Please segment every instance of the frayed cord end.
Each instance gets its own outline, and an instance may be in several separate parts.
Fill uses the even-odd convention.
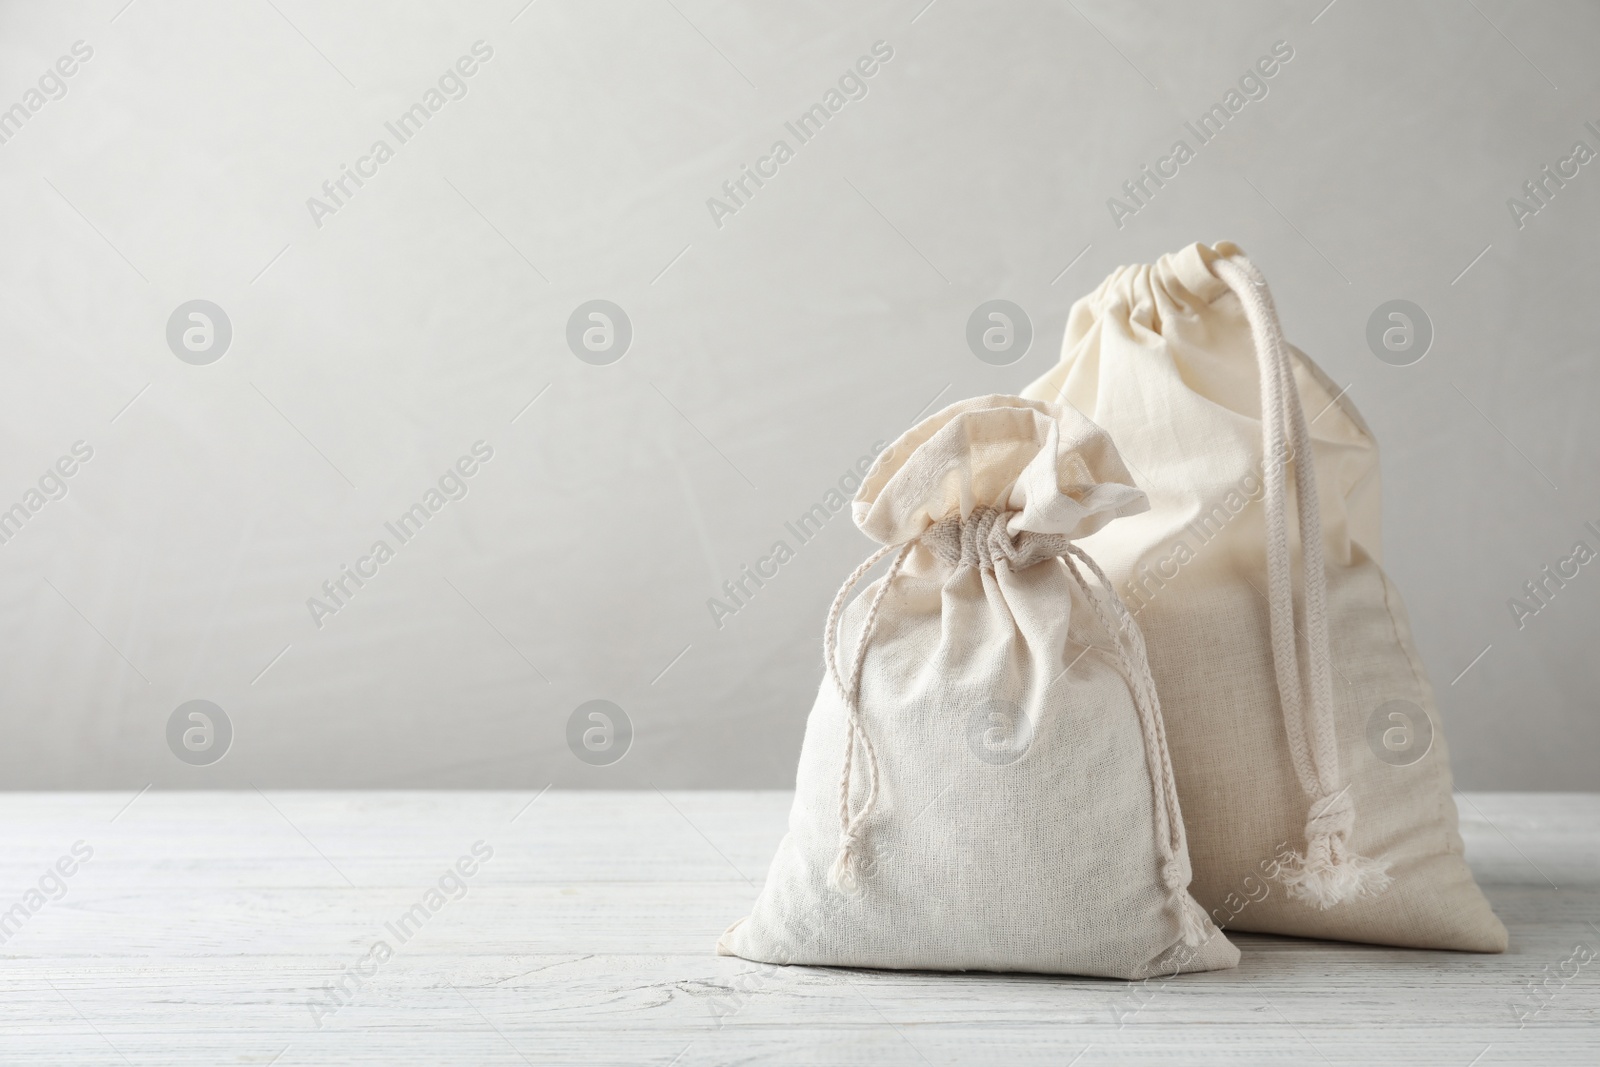
[[[1209,941],[1212,935],[1212,929],[1208,918],[1185,888],[1174,895],[1173,905],[1177,912],[1180,940],[1186,947],[1197,948]]]
[[[828,879],[830,887],[840,894],[849,897],[862,895],[863,887],[860,868],[861,864],[859,856],[862,844],[858,833],[846,830],[842,833],[839,852],[829,872]]]
[[[1306,852],[1292,856],[1283,866],[1279,876],[1291,897],[1324,911],[1352,898],[1382,894],[1392,883],[1387,863],[1362,856],[1350,849],[1348,842],[1354,828],[1355,810],[1347,786],[1337,792],[1317,798],[1312,804],[1305,828]]]
[[[1305,853],[1295,855],[1284,865],[1279,876],[1291,897],[1324,911],[1353,898],[1380,895],[1393,883],[1386,862],[1365,857],[1348,850],[1339,839],[1327,836],[1315,836],[1310,839]]]
[[[1192,878],[1192,870],[1186,855],[1180,854],[1167,859],[1163,864],[1161,872],[1163,883],[1169,894],[1172,908],[1178,922],[1180,940],[1186,947],[1197,948],[1205,944],[1212,935],[1209,919],[1187,890]]]

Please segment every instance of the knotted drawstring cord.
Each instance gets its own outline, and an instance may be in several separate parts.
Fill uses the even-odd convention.
[[[1281,876],[1291,895],[1325,910],[1353,896],[1381,893],[1391,883],[1386,864],[1357,854],[1349,846],[1355,819],[1354,805],[1341,774],[1334,721],[1322,530],[1311,442],[1282,329],[1264,277],[1244,255],[1215,260],[1212,270],[1238,296],[1251,329],[1261,380],[1269,616],[1274,665],[1286,734],[1295,771],[1310,806],[1305,828],[1306,850],[1283,865]],[[1288,456],[1293,458],[1302,558],[1308,693],[1302,693],[1294,615],[1291,552],[1287,529],[1287,489],[1283,463]]]
[[[825,656],[828,670],[845,704],[847,741],[840,782],[840,849],[829,875],[830,885],[849,896],[860,892],[859,870],[863,828],[877,799],[879,772],[875,751],[859,708],[859,688],[866,653],[884,597],[916,542],[912,541],[903,546],[885,545],[855,569],[841,587],[831,606],[825,630]],[[869,605],[855,657],[847,680],[841,678],[837,665],[838,630],[846,600],[862,577],[886,555],[898,547],[899,552]],[[868,792],[859,810],[853,816],[850,810],[850,791],[856,745],[859,738],[866,759]]]
[[[874,748],[858,703],[862,668],[883,599],[912,549],[921,542],[938,558],[954,567],[962,562],[992,568],[1001,557],[1017,570],[1065,551],[1070,542],[1063,536],[1025,532],[1014,539],[1006,530],[1006,513],[991,509],[978,509],[965,521],[957,514],[927,529],[922,535],[900,546],[883,546],[861,564],[845,581],[832,603],[825,630],[825,658],[828,670],[845,704],[847,742],[840,779],[840,849],[829,875],[830,885],[849,896],[858,893],[863,830],[878,797],[879,769]],[[875,565],[896,548],[900,551],[871,602],[848,678],[840,674],[837,651],[842,614],[851,592]],[[868,792],[858,811],[850,812],[850,793],[858,741],[866,763]]]

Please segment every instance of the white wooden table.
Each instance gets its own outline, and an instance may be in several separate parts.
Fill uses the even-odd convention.
[[[916,1064],[1302,1063],[1471,1065],[1600,1063],[1600,959],[1574,964],[1575,945],[1600,953],[1600,796],[1479,794],[1459,799],[1470,861],[1511,934],[1511,952],[1496,958],[1239,935],[1239,969],[1146,984],[1025,976],[909,974],[771,967],[712,955],[718,932],[748,909],[786,822],[787,793],[148,792],[141,794],[0,794],[0,938],[0,1062],[7,1064],[560,1064],[693,1065],[747,1063]],[[1518,1025],[1516,1004],[1539,1013]],[[342,979],[345,995],[318,991]]]

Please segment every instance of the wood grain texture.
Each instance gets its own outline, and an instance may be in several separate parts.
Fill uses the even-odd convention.
[[[0,794],[0,917],[45,880],[41,898],[59,891],[47,872],[80,841],[94,855],[61,881],[64,895],[10,921],[0,952],[0,1062],[7,1064],[661,1064],[948,1064],[1279,1063],[1495,1065],[1600,1062],[1600,960],[1572,963],[1575,945],[1600,954],[1600,796],[1484,793],[1459,798],[1469,859],[1512,936],[1505,956],[1475,956],[1239,935],[1240,968],[1143,984],[1022,976],[898,973],[771,967],[712,955],[716,935],[749,908],[786,821],[789,793],[296,793],[149,793]],[[390,928],[480,842],[494,853],[468,877],[447,878],[443,904],[400,940]],[[319,988],[366,967],[338,1010],[313,1013]],[[379,939],[394,950],[385,961],[368,957]],[[1515,1005],[1542,1010],[1519,1026]]]

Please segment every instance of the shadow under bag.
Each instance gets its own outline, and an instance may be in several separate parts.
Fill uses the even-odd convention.
[[[1147,634],[1150,664],[1162,698],[1196,874],[1193,891],[1217,922],[1234,929],[1425,948],[1503,952],[1508,938],[1464,863],[1443,730],[1401,599],[1380,565],[1381,499],[1376,442],[1346,395],[1284,338],[1265,280],[1234,245],[1196,245],[1151,264],[1120,268],[1071,310],[1060,364],[1031,386],[1025,395],[1082,409],[1111,434],[1150,497],[1150,509],[1087,540]]]
[[[1235,966],[1239,955],[1189,895],[1190,863],[1156,695],[1137,627],[1077,539],[1147,507],[1106,435],[1077,411],[1013,397],[989,396],[954,404],[910,430],[879,457],[852,504],[856,525],[883,546],[848,579],[830,611],[825,644],[827,671],[806,727],[789,826],[752,913],[726,930],[717,951],[762,962],[905,969],[1023,971],[1131,978]],[[849,592],[875,563],[892,554],[889,572],[846,608]]]

